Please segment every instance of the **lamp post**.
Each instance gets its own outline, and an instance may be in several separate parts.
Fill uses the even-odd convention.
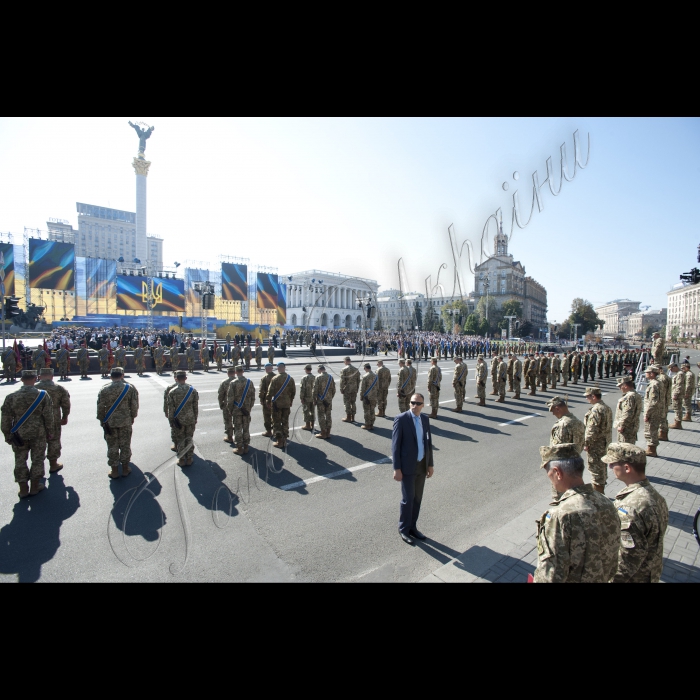
[[[484,279],[483,285],[486,291],[486,311],[485,318],[488,325],[489,317],[489,293],[490,283],[489,274],[487,273]],[[490,326],[487,330],[487,338],[488,336],[488,330],[490,330]]]
[[[506,316],[503,318],[508,320],[508,339],[509,341],[512,337],[512,321],[518,317],[513,315],[514,316]]]
[[[643,343],[644,337],[644,331],[643,327],[644,313],[651,307],[648,305],[647,305],[639,307],[642,309],[641,314],[640,336],[640,343]]]

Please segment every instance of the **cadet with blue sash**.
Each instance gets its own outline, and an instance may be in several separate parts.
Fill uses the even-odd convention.
[[[273,446],[279,448],[285,448],[289,436],[289,421],[291,410],[296,393],[296,386],[293,378],[286,373],[286,367],[284,363],[278,363],[278,374],[272,379],[266,398],[272,412],[273,429],[276,440]]]
[[[324,365],[319,365],[318,370],[318,375],[315,380],[313,389],[314,397],[314,402],[317,410],[319,427],[321,432],[315,436],[319,439],[329,439],[332,426],[332,400],[336,392],[335,382],[332,376],[327,373]]]
[[[26,370],[22,372],[22,388],[6,397],[2,407],[1,428],[6,442],[12,446],[15,456],[15,480],[20,486],[19,497],[24,498],[35,495],[44,489],[42,481],[45,475],[44,463],[47,444],[47,438],[52,438],[54,427],[54,420],[52,400],[46,391],[39,391],[35,386],[37,375],[36,371]],[[31,470],[27,466],[27,459],[31,451]],[[27,482],[31,481],[31,489]]]
[[[198,419],[198,391],[187,384],[187,372],[179,369],[175,374],[177,385],[169,390],[166,403],[167,409],[167,417],[170,421],[172,437],[179,457],[178,466],[189,466],[193,465],[194,447],[193,439]]]
[[[251,420],[251,415],[255,402],[255,389],[252,381],[244,377],[244,367],[241,363],[235,370],[237,378],[228,385],[226,404],[232,418],[236,447],[235,454],[243,455],[248,453],[250,438],[249,428]]]
[[[106,385],[99,393],[97,403],[97,418],[100,422],[104,432],[104,438],[107,444],[108,464],[111,469],[109,477],[113,479],[119,478],[119,465],[122,465],[122,476],[126,477],[130,475],[132,427],[139,410],[139,399],[137,389],[124,381],[124,369],[114,366],[110,372],[111,384]]]

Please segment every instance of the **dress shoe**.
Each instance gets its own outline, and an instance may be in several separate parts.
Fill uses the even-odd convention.
[[[402,533],[399,533],[402,539],[406,544],[411,545],[415,545],[415,543],[413,539],[409,536]]]
[[[427,539],[425,535],[424,535],[419,531],[415,529],[412,529],[409,534],[414,538],[418,540],[423,541]]]

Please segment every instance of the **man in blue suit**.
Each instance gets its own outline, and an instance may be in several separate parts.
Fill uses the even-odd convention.
[[[414,539],[425,540],[425,536],[418,531],[417,524],[426,478],[431,478],[434,472],[433,463],[433,453],[429,418],[420,414],[424,404],[424,397],[420,394],[414,394],[411,399],[411,409],[394,418],[392,441],[392,455],[394,471],[394,480],[401,483],[402,495],[400,510],[399,532],[404,542],[414,546]]]

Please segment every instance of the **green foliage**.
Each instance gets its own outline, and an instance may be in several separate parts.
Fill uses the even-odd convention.
[[[522,304],[515,300],[510,300],[503,303],[501,307],[501,311],[504,316],[517,316],[518,320],[522,318]]]
[[[492,334],[503,320],[503,313],[502,311],[493,297],[489,297],[488,306],[488,324],[484,326],[489,334]],[[483,324],[486,318],[486,309],[487,307],[485,295],[479,299],[479,301],[477,305],[476,312]]]
[[[418,326],[419,330],[423,330],[423,316],[421,307],[418,301],[415,304],[415,317],[416,325]]]
[[[434,331],[438,330],[440,322],[433,306],[432,303],[430,303],[425,314],[423,325],[423,329],[427,331]]]
[[[376,331],[380,331],[384,330],[381,317],[380,317],[378,313],[375,319],[374,318],[373,330]]]
[[[586,335],[589,331],[593,331],[598,326],[603,326],[604,322],[596,314],[592,304],[588,301],[581,298],[575,298],[572,302],[571,309],[571,313],[567,321],[570,326],[578,325],[577,333],[578,337]]]
[[[443,305],[441,312],[441,319],[445,328],[452,329],[455,323],[463,325],[469,314],[468,306],[464,301],[459,300]]]

